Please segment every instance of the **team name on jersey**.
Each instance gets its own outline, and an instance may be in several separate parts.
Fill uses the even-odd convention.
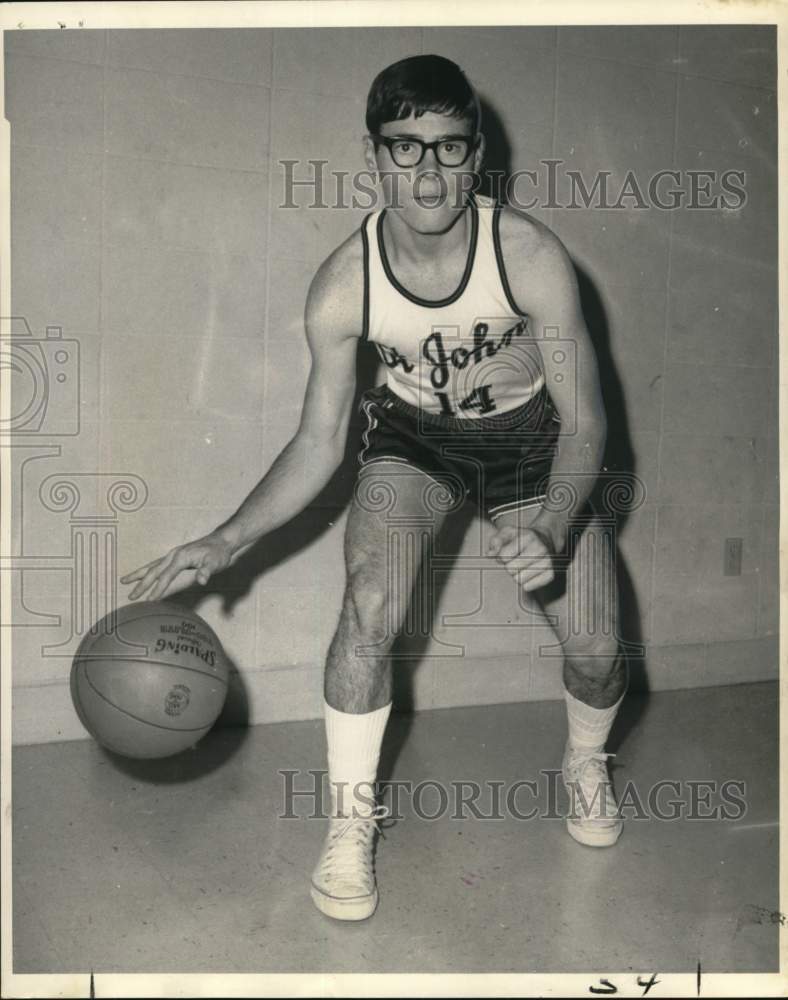
[[[469,348],[458,346],[449,351],[444,341],[445,337],[451,337],[455,334],[454,330],[435,329],[421,344],[421,358],[429,364],[430,382],[436,390],[445,387],[449,380],[451,369],[460,370],[483,359],[492,357],[499,351],[509,346],[514,339],[525,335],[527,324],[526,319],[519,319],[515,324],[504,332],[497,340],[488,339],[489,325],[482,320],[473,325],[473,346]],[[415,364],[409,360],[394,347],[376,343],[376,347],[383,362],[391,369],[400,366],[407,374],[414,370]]]

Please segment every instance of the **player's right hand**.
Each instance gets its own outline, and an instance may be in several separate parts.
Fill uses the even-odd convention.
[[[232,545],[224,538],[214,532],[194,541],[175,547],[167,555],[146,564],[123,576],[120,582],[126,584],[137,583],[129,595],[130,601],[140,597],[149,590],[148,600],[156,600],[163,597],[180,574],[191,570],[195,571],[191,581],[204,585],[211,575],[230,565],[234,551]]]

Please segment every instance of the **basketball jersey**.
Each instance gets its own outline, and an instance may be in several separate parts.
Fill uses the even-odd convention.
[[[486,196],[469,196],[471,235],[465,269],[456,291],[441,300],[427,300],[411,293],[396,280],[387,255],[383,231],[384,208],[366,216],[361,228],[364,253],[364,329],[361,337],[373,343],[387,368],[387,384],[393,393],[427,412],[471,419],[516,408],[538,393],[545,381],[537,344],[528,336],[527,317],[517,309],[508,284],[499,240],[500,206]]]

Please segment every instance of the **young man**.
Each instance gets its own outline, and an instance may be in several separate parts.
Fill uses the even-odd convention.
[[[192,569],[200,583],[230,564],[240,551],[289,520],[315,498],[341,461],[351,411],[358,340],[373,341],[388,369],[386,384],[364,393],[361,407],[368,420],[359,455],[358,485],[348,513],[345,541],[346,583],[340,620],[328,652],[324,688],[331,812],[328,835],[312,879],[311,896],[322,913],[353,921],[372,915],[378,900],[372,857],[379,810],[370,796],[391,704],[390,647],[403,618],[420,562],[418,548],[393,566],[385,512],[368,498],[387,490],[400,523],[426,523],[439,531],[447,507],[472,498],[495,525],[488,550],[535,599],[554,576],[561,553],[566,570],[566,592],[549,611],[557,616],[569,730],[562,771],[568,789],[577,794],[566,826],[576,841],[593,846],[613,845],[622,830],[609,782],[604,745],[626,686],[626,670],[612,629],[600,629],[594,600],[583,603],[583,619],[567,631],[567,594],[578,589],[609,598],[614,577],[610,548],[598,518],[590,515],[567,558],[569,526],[578,522],[600,468],[607,430],[594,353],[582,318],[574,272],[562,244],[544,225],[469,191],[484,156],[478,99],[461,70],[447,59],[427,55],[404,59],[381,72],[372,84],[367,103],[365,158],[383,190],[383,204],[319,268],[307,297],[305,323],[312,362],[299,429],[234,516],[210,534],[128,574],[122,582],[137,582],[129,597],[161,598],[182,571]],[[551,488],[569,485],[571,501],[560,506],[544,502]],[[451,502],[441,507],[430,500],[438,483]],[[566,370],[572,347],[575,370]]]

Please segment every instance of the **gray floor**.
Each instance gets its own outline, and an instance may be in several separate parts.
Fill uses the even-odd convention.
[[[90,741],[19,748],[14,753],[14,972],[275,972],[694,971],[699,960],[706,972],[776,971],[778,959],[777,685],[763,684],[655,694],[629,699],[613,733],[618,793],[631,781],[646,804],[649,788],[659,781],[745,781],[748,811],[739,821],[630,819],[615,849],[584,849],[568,837],[561,820],[420,819],[403,798],[404,818],[385,830],[376,862],[382,901],[371,921],[339,925],[315,911],[308,896],[308,879],[323,837],[324,821],[305,819],[310,804],[299,802],[297,819],[278,819],[284,791],[278,769],[323,768],[323,730],[318,721],[215,731],[194,751],[168,761],[138,764],[111,757]],[[426,712],[394,717],[387,733],[383,770],[396,781],[539,781],[539,770],[559,767],[565,728],[563,704],[551,702]],[[689,803],[692,792],[686,787],[662,796]],[[424,809],[435,810],[438,799],[425,793]],[[527,794],[517,802],[523,810],[533,804]]]

